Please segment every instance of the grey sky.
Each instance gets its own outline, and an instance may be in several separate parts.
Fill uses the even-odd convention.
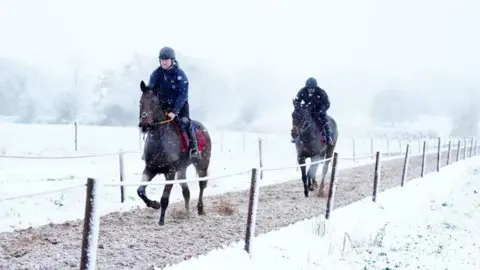
[[[65,64],[78,55],[93,70],[116,66],[136,52],[156,56],[159,49],[167,44],[188,55],[212,58],[223,65],[231,67],[259,63],[279,72],[302,74],[345,69],[356,69],[389,76],[406,76],[414,73],[432,71],[461,76],[476,76],[480,64],[480,36],[477,29],[480,24],[480,1],[454,0],[406,0],[398,1],[376,0],[313,1],[261,0],[224,1],[203,0],[174,1],[156,0],[121,1],[107,0],[97,1],[87,0],[77,1],[55,0],[0,0],[0,31],[2,38],[0,45],[0,54],[22,59],[33,65],[48,67],[53,72],[61,72]]]

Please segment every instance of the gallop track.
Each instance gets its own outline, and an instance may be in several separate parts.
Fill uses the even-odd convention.
[[[189,217],[172,215],[172,209],[183,209],[183,201],[171,205],[167,214],[166,225],[162,227],[157,226],[159,212],[151,209],[138,209],[127,212],[109,214],[101,218],[97,267],[101,269],[150,269],[176,263],[207,252],[243,238],[245,230],[248,201],[248,191],[240,191],[204,198],[207,215],[198,217],[193,206]],[[80,260],[83,221],[78,220],[56,225],[49,225],[8,233],[0,233],[0,269],[78,269]],[[257,233],[263,233],[280,228],[301,220],[317,216],[325,209],[326,199],[313,196],[305,198],[300,180],[260,188],[260,196],[257,220]],[[338,171],[338,182],[334,207],[340,207],[371,195],[373,183],[373,164]],[[393,160],[383,162],[380,185],[380,191],[394,187],[399,185],[403,167],[403,157]],[[215,209],[222,199],[229,199],[236,207],[237,211],[231,216],[220,215]],[[410,157],[408,179],[420,177],[421,168],[421,156]],[[436,154],[429,154],[427,158],[426,172],[434,171],[436,167]],[[442,166],[445,165],[447,152],[443,152]],[[191,205],[196,206],[196,201],[192,200]],[[451,157],[457,156],[454,150]]]

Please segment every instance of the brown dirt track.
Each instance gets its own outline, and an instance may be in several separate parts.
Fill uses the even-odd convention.
[[[226,244],[240,240],[244,237],[248,204],[248,190],[239,192],[232,192],[216,196],[208,196],[204,200],[206,215],[199,217],[196,213],[196,200],[191,201],[191,213],[189,217],[182,217],[175,209],[183,209],[183,201],[171,204],[167,213],[166,225],[162,227],[156,226],[160,212],[150,209],[138,209],[127,212],[107,214],[101,218],[97,267],[101,269],[150,269],[176,263],[221,247]],[[7,233],[0,233],[0,269],[79,269],[83,221],[77,220],[57,225],[50,225]],[[258,211],[256,233],[263,233],[280,228],[304,219],[314,217],[323,212],[326,204],[326,199],[312,195],[308,198],[304,197],[301,181],[297,180],[260,188],[260,199]],[[374,164],[346,169],[339,171],[334,206],[339,208],[372,194]],[[403,157],[390,161],[383,161],[379,192],[399,185],[403,166]],[[229,216],[221,215],[216,209],[222,199],[230,200],[236,207],[236,212]],[[408,179],[419,177],[421,168],[421,155],[410,159]],[[432,154],[427,157],[426,173],[436,170],[436,155]],[[442,158],[442,167],[446,162],[446,151]],[[456,156],[456,151],[452,151],[452,161]]]

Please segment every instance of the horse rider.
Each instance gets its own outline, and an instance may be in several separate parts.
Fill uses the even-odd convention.
[[[305,86],[300,89],[296,96],[294,100],[294,106],[297,107],[301,105],[307,108],[310,112],[313,118],[320,120],[322,127],[322,133],[324,141],[328,144],[333,144],[332,132],[329,125],[326,112],[330,107],[330,103],[329,98],[325,90],[319,87],[315,78],[311,77],[306,80]],[[292,130],[292,143],[294,143],[296,139],[297,135],[296,136]]]
[[[175,51],[170,47],[163,47],[159,53],[159,60],[160,66],[153,71],[150,77],[148,85],[149,88],[153,89],[159,99],[162,108],[167,109],[169,118],[172,120],[176,120],[181,130],[187,132],[190,142],[190,159],[198,159],[200,156],[197,144],[197,139],[190,119],[188,98],[189,82],[185,72],[179,67],[179,63],[176,59]]]

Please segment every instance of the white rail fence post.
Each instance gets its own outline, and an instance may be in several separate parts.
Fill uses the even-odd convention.
[[[122,152],[120,152],[118,156],[119,158],[119,178],[120,182],[123,182],[124,180],[124,153]],[[121,203],[124,203],[125,199],[125,186],[121,185],[123,186],[120,186],[121,199]]]
[[[78,125],[76,121],[74,124],[74,143],[75,151],[78,151]]]
[[[263,142],[262,138],[259,138],[258,142],[259,150],[259,159],[260,175],[260,179],[263,179],[263,150],[263,146],[262,142]]]
[[[380,178],[381,170],[381,162],[380,158],[381,154],[379,151],[377,151],[375,157],[376,159],[374,173],[374,183],[373,188],[372,201],[375,202],[376,202],[378,190],[378,186]]]
[[[245,244],[244,248],[247,253],[251,254],[252,244],[254,237],[255,233],[256,217],[258,205],[259,197],[258,168],[252,168],[251,181],[250,187],[249,204],[248,208],[247,221],[245,239]]]
[[[99,191],[99,185],[98,180],[92,178],[88,178],[87,183],[86,202],[85,207],[84,224],[82,246],[81,259],[80,270],[92,270],[96,269],[96,257],[98,242],[99,232],[100,216],[98,203]]]
[[[407,144],[406,146],[406,150],[405,154],[403,170],[402,175],[401,182],[401,186],[403,187],[405,183],[408,178],[408,169],[410,153],[410,144]]]

